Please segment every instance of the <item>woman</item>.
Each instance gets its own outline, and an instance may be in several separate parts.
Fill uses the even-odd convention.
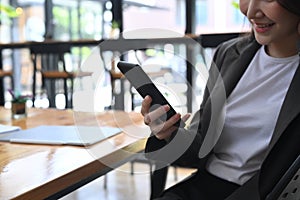
[[[297,44],[300,40],[300,0],[240,0],[240,10],[248,18],[252,25],[253,33],[250,37],[239,38],[224,43],[217,48],[214,58],[215,65],[211,66],[210,74],[203,100],[199,111],[195,114],[189,127],[185,129],[174,127],[175,122],[182,117],[178,113],[164,123],[157,119],[168,110],[168,105],[150,112],[151,97],[147,96],[143,101],[141,112],[144,117],[145,124],[149,125],[153,134],[148,138],[145,155],[152,159],[198,167],[198,171],[191,177],[165,191],[159,199],[225,199],[236,191],[238,192],[242,185],[259,185],[261,191],[251,191],[252,199],[259,199],[258,195],[265,197],[282,172],[286,169],[300,152],[298,145],[300,141],[297,130],[300,130],[300,84],[299,51]],[[176,160],[169,159],[181,144],[188,146]],[[265,178],[274,179],[273,183],[264,182]],[[186,121],[189,115],[185,115],[181,118]],[[273,168],[264,172],[263,168]],[[274,162],[279,164],[270,167]]]

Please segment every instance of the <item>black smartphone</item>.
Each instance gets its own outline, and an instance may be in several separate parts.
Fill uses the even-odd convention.
[[[158,89],[152,81],[151,79],[142,68],[142,67],[137,64],[130,63],[122,61],[121,61],[119,62],[118,62],[117,66],[124,75],[143,98],[144,98],[148,95],[152,97],[152,104],[154,107],[158,105],[164,105],[168,104],[170,106],[170,110],[165,114],[167,115],[165,120],[168,119],[175,114],[176,114],[176,112],[169,102],[166,99],[163,95]],[[184,127],[185,123],[180,119],[175,125],[178,127]]]

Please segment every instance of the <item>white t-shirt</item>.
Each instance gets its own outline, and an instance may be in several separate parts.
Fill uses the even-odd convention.
[[[214,153],[209,159],[207,165],[207,170],[211,173],[221,178],[241,185],[251,178],[260,167],[266,153],[267,148],[271,139],[280,110],[285,96],[294,74],[299,64],[299,56],[297,55],[285,58],[274,58],[266,54],[264,47],[261,47],[253,59],[246,71],[229,97],[225,106],[226,111],[224,128],[220,137],[214,149]]]

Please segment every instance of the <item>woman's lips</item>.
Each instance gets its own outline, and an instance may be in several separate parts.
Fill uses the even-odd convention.
[[[272,29],[272,26],[276,23],[269,23],[267,24],[263,23],[265,24],[259,23],[253,23],[255,31],[258,33],[265,33]]]

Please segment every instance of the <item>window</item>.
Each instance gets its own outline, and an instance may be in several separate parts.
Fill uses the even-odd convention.
[[[185,29],[185,1],[181,0],[167,0],[161,1],[157,0],[137,1],[129,0],[124,2],[124,6],[123,17],[124,25],[123,23],[124,30],[129,30],[147,28],[157,28],[168,29],[179,33],[184,35]]]
[[[196,3],[196,19],[197,25],[208,25],[208,12],[209,12],[208,8],[208,4],[207,0],[197,0]]]
[[[102,37],[102,6],[101,2],[91,1],[76,1],[72,0],[64,1],[57,0],[59,1],[54,1],[53,13],[54,27],[54,39],[63,40],[86,39],[101,39]]]
[[[196,34],[206,33],[229,32],[235,32],[248,31],[249,27],[247,26],[247,22],[244,16],[240,11],[240,10],[233,5],[234,0],[222,0],[224,1],[216,0],[196,0]]]

